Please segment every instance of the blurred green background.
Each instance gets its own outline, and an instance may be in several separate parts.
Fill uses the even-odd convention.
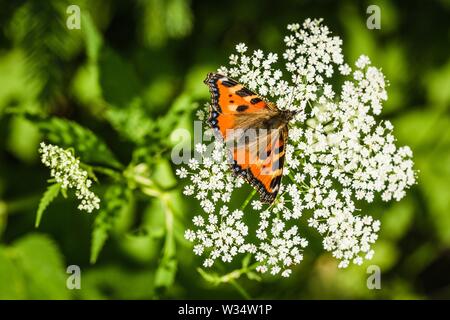
[[[450,298],[450,1],[246,1],[141,0],[127,1],[1,0],[0,9],[0,299],[96,299],[206,298],[341,299],[350,298],[367,299]],[[337,268],[337,261],[323,251],[318,235],[302,227],[311,243],[304,253],[305,259],[289,279],[268,277],[256,282],[243,277],[235,283],[212,284],[197,272],[202,260],[193,256],[190,245],[182,240],[184,228],[190,226],[190,219],[199,208],[196,202],[181,195],[182,185],[174,176],[175,167],[170,161],[170,149],[176,139],[171,134],[175,128],[191,129],[195,109],[210,97],[202,81],[206,74],[226,62],[236,43],[244,42],[252,49],[260,48],[281,54],[286,24],[310,18],[320,18],[342,39],[347,62],[353,62],[358,55],[365,54],[382,69],[390,83],[387,102],[381,116],[394,122],[398,145],[409,144],[413,150],[419,182],[401,202],[388,204],[377,201],[362,209],[381,219],[382,226],[373,261],[343,270]],[[49,171],[39,162],[38,145],[43,139],[65,147],[72,146],[83,161],[122,169],[130,163],[146,163],[145,171],[165,188],[175,216],[172,234],[168,236],[164,213],[159,199],[127,191],[130,186],[108,188],[109,178],[100,175],[96,191],[110,210],[89,214],[77,211],[75,201],[59,197],[48,208],[38,229],[34,227],[39,200],[46,188]],[[81,290],[66,290],[66,267],[73,264],[81,266]],[[368,290],[366,268],[375,263],[382,269],[381,290]],[[81,31],[66,28],[67,7],[76,3],[81,9]],[[381,30],[368,30],[366,9],[371,3],[381,7]],[[101,252],[91,239],[94,232],[101,243],[109,236]],[[233,270],[232,266],[223,269],[223,274]]]

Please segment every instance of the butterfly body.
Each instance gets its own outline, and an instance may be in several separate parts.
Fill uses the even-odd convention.
[[[260,193],[261,201],[272,204],[280,188],[285,154],[284,147],[288,137],[288,123],[295,115],[296,111],[280,110],[272,103],[264,101],[261,97],[229,77],[216,73],[209,73],[204,81],[209,87],[212,101],[208,121],[217,138],[221,139],[226,143],[230,155],[229,160],[232,172],[246,179]]]

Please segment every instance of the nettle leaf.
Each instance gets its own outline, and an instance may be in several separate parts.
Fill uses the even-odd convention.
[[[104,207],[100,211],[95,220],[92,235],[90,262],[95,263],[101,251],[116,223],[124,212],[130,209],[132,193],[126,186],[118,185],[112,185],[107,190],[104,196]]]
[[[47,118],[31,114],[25,114],[25,117],[36,125],[49,141],[64,148],[74,148],[85,163],[96,163],[108,165],[117,168],[123,167],[102,139],[97,136],[90,130],[82,126],[75,122],[65,119],[55,117]]]
[[[47,187],[47,189],[44,193],[40,201],[36,216],[35,225],[36,228],[39,227],[41,219],[45,210],[50,204],[58,195],[61,187],[59,183],[55,183]]]
[[[13,243],[11,247],[7,248],[7,253],[11,258],[16,267],[20,272],[22,277],[21,282],[22,289],[26,292],[26,298],[33,299],[68,299],[71,295],[66,286],[66,279],[67,277],[61,253],[53,241],[46,236],[38,234],[31,234]]]
[[[156,131],[156,124],[143,109],[141,100],[135,99],[125,108],[112,107],[107,112],[107,119],[118,133],[128,140],[136,144],[142,144],[148,140],[151,135]]]

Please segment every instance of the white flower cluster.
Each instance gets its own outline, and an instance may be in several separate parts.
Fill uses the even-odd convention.
[[[200,229],[195,232],[189,229],[185,233],[185,238],[191,241],[198,241],[194,248],[194,253],[201,256],[205,250],[209,250],[208,257],[204,262],[204,267],[209,267],[213,265],[215,260],[219,258],[224,262],[231,262],[238,253],[253,253],[257,250],[254,245],[245,244],[245,238],[248,234],[248,227],[242,220],[244,213],[240,210],[236,210],[230,213],[225,205],[219,212],[219,214],[209,214],[206,222],[202,216],[194,216],[193,221],[194,225]]]
[[[93,192],[89,190],[93,182],[88,177],[88,173],[80,167],[80,161],[74,157],[71,152],[54,145],[41,142],[39,151],[41,154],[41,160],[44,165],[50,168],[50,173],[57,183],[61,184],[61,188],[66,189],[75,189],[75,194],[80,203],[77,208],[80,210],[84,210],[91,213],[94,209],[99,209],[100,200]]]
[[[273,65],[279,60],[275,53],[264,54],[260,49],[246,56],[247,48],[243,43],[236,46],[237,54],[230,55],[230,67],[220,67],[220,72],[241,82],[257,93],[276,103],[279,108],[299,111],[290,125],[283,178],[279,196],[270,207],[264,206],[258,199],[251,202],[252,211],[259,212],[260,219],[259,226],[255,233],[257,240],[247,240],[248,228],[240,225],[238,243],[236,238],[230,237],[231,244],[224,245],[225,241],[213,241],[233,232],[223,231],[222,227],[194,223],[198,231],[187,230],[186,238],[196,243],[196,254],[209,250],[206,266],[212,266],[214,259],[220,257],[227,262],[239,252],[252,252],[256,261],[260,262],[257,271],[288,276],[292,266],[302,261],[302,250],[308,242],[298,235],[296,226],[303,215],[307,216],[308,225],[323,235],[323,248],[340,260],[339,267],[345,267],[352,263],[359,264],[373,256],[372,244],[376,241],[381,222],[359,214],[357,201],[372,202],[377,194],[385,201],[399,200],[405,196],[405,190],[415,183],[415,173],[413,169],[412,152],[408,146],[396,148],[392,124],[388,121],[376,121],[375,116],[381,113],[383,101],[387,99],[384,76],[380,70],[372,66],[368,57],[362,56],[351,66],[345,62],[341,50],[342,40],[334,35],[318,20],[307,19],[302,26],[295,24],[287,26],[289,33],[284,40],[287,47],[283,54],[285,74]],[[233,192],[241,187],[243,180],[234,178],[227,163],[223,145],[215,141],[213,147],[202,144],[196,145],[197,157],[189,162],[188,167],[176,170],[180,178],[189,178],[191,183],[185,188],[185,194],[195,196],[208,215],[220,210],[221,221],[225,221],[230,212],[234,212],[230,203]],[[331,82],[332,76],[338,72],[341,82]],[[198,111],[198,116],[201,121],[205,116],[203,111]],[[234,244],[237,248],[229,253]]]

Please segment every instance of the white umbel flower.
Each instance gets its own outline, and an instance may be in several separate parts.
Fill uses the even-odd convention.
[[[374,255],[372,247],[380,227],[380,222],[360,213],[356,201],[372,202],[377,197],[384,201],[399,200],[405,196],[405,191],[415,183],[416,176],[413,169],[412,152],[408,146],[396,147],[391,122],[376,120],[387,97],[385,78],[381,70],[373,66],[368,56],[362,56],[354,63],[345,62],[341,47],[343,42],[318,20],[307,19],[303,24],[290,24],[285,39],[286,49],[280,56],[284,58],[284,68],[274,67],[278,58],[277,54],[249,50],[245,44],[239,44],[230,59],[229,66],[219,68],[220,72],[240,82],[251,90],[275,103],[279,109],[296,110],[297,114],[290,125],[282,185],[277,199],[268,207],[255,198],[246,209],[251,215],[258,214],[260,221],[254,232],[247,227],[237,230],[235,224],[238,219],[231,217],[233,209],[230,197],[241,190],[242,180],[233,176],[227,163],[224,145],[216,141],[213,148],[197,147],[197,157],[189,163],[186,171],[178,171],[179,178],[191,179],[186,193],[198,198],[206,216],[221,211],[219,222],[196,226],[197,230],[186,234],[187,239],[202,246],[203,251],[197,246],[196,253],[209,254],[204,266],[211,266],[214,259],[231,260],[237,252],[254,253],[254,259],[258,262],[257,271],[285,277],[289,276],[293,267],[303,259],[302,252],[309,242],[297,234],[299,224],[307,224],[323,236],[323,247],[340,261],[339,266],[346,267],[351,263],[359,265]],[[345,79],[338,85],[331,78],[335,73]],[[305,212],[309,217],[308,221],[301,220]],[[211,153],[203,151],[211,148]]]
[[[75,195],[80,202],[77,209],[86,211],[90,213],[95,209],[99,209],[100,199],[89,189],[92,184],[92,180],[88,178],[88,173],[80,167],[80,161],[69,151],[54,145],[41,142],[39,151],[41,155],[41,162],[50,169],[50,175],[54,178],[56,182],[60,184],[62,189],[74,189]]]

